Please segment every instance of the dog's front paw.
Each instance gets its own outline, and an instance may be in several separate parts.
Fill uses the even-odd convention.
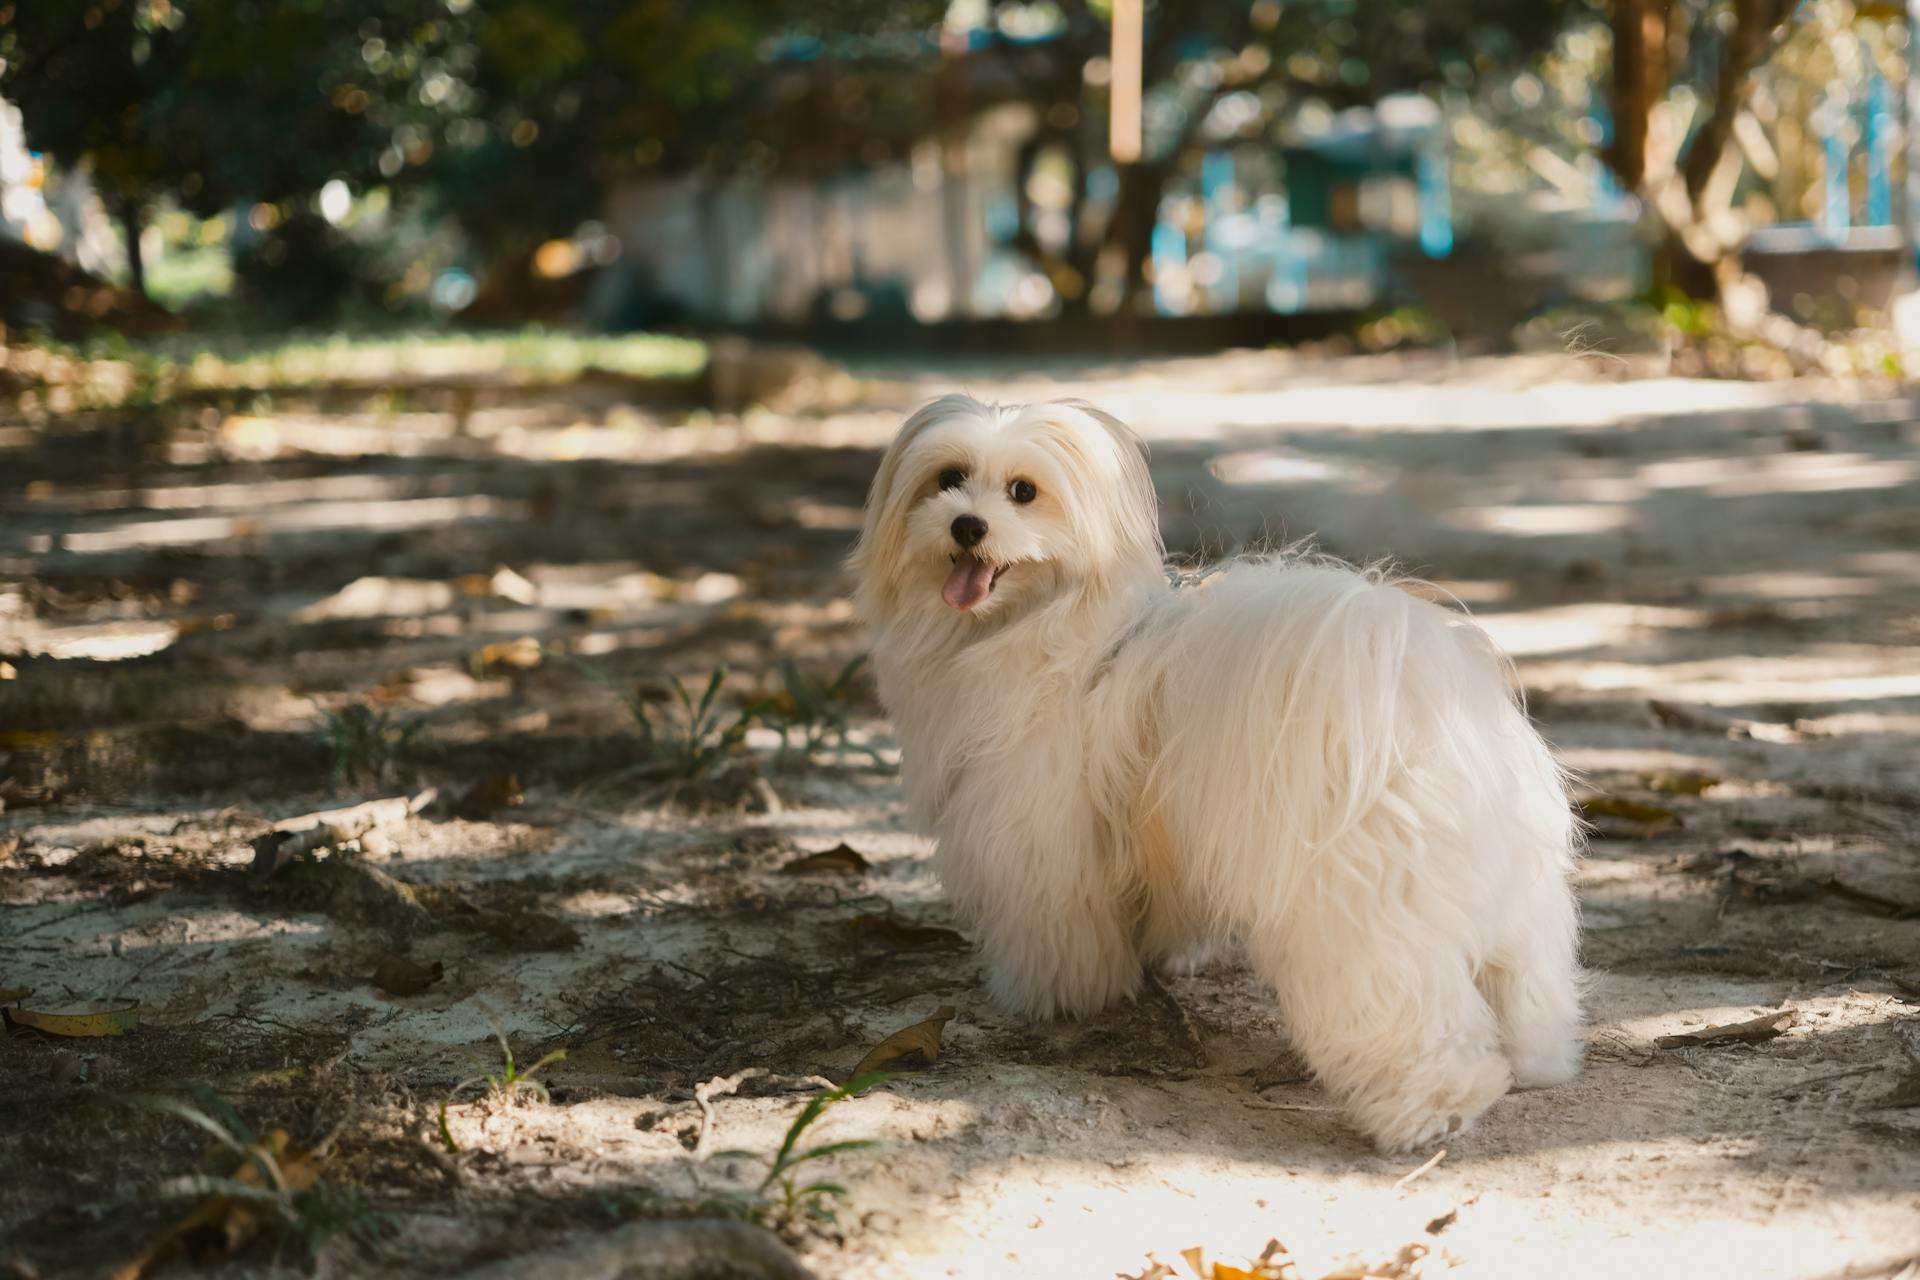
[[[1508,1091],[1513,1078],[1505,1058],[1495,1053],[1469,1059],[1456,1058],[1422,1065],[1406,1075],[1388,1092],[1351,1100],[1355,1120],[1383,1153],[1403,1153],[1424,1148],[1470,1128],[1492,1103]]]

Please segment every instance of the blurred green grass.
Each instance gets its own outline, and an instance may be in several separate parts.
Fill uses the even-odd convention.
[[[589,335],[531,327],[501,332],[406,331],[359,334],[345,332],[306,336],[185,333],[132,340],[116,335],[80,343],[37,342],[0,349],[0,400],[23,412],[152,408],[199,394],[345,386],[364,388],[470,384],[558,385],[598,373],[637,381],[686,382],[702,375],[709,357],[705,342],[662,334]]]

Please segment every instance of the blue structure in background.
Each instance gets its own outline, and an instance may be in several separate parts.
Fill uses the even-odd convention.
[[[1848,177],[1849,149],[1843,125],[1835,124],[1822,137],[1824,166],[1822,216],[1822,230],[1827,238],[1836,242],[1844,239],[1851,228],[1851,195]]]
[[[1417,170],[1417,188],[1420,212],[1419,229],[1419,246],[1429,258],[1444,258],[1452,251],[1454,240],[1451,205],[1451,188],[1446,155],[1438,150],[1429,150],[1420,153]]]
[[[1445,257],[1455,248],[1449,166],[1442,118],[1435,103],[1410,97],[1340,114],[1316,133],[1277,148],[1269,157],[1252,155],[1247,149],[1213,151],[1203,157],[1195,193],[1206,220],[1197,246],[1189,246],[1186,228],[1175,221],[1191,206],[1169,199],[1152,236],[1156,309],[1166,315],[1190,310],[1231,311],[1249,302],[1283,312],[1372,305],[1386,290],[1388,254],[1398,246],[1432,258]],[[1201,283],[1185,276],[1191,247],[1218,268]],[[1188,281],[1190,288],[1169,287],[1169,281]]]
[[[1892,220],[1892,151],[1896,138],[1886,81],[1876,67],[1870,67],[1867,97],[1862,133],[1864,150],[1867,159],[1866,224],[1874,226],[1890,225]]]

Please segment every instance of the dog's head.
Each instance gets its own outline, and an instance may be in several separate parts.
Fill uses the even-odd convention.
[[[992,407],[964,395],[949,395],[923,407],[906,421],[884,458],[869,495],[862,534],[852,560],[863,608],[874,620],[927,611],[982,621],[1013,617],[1039,602],[1159,575],[1163,555],[1155,499],[1142,444],[1126,426],[1098,409],[1075,401]]]

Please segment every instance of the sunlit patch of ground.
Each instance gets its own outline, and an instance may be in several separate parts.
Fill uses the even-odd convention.
[[[144,436],[83,418],[0,425],[0,988],[33,987],[36,1001],[138,1000],[139,1031],[85,1042],[16,1034],[0,1045],[0,1239],[47,1275],[125,1259],[185,1210],[152,1189],[208,1160],[201,1131],[113,1100],[208,1081],[250,1121],[311,1143],[333,1132],[323,1175],[399,1228],[372,1246],[329,1245],[330,1272],[433,1275],[541,1249],[755,1186],[752,1161],[705,1152],[777,1150],[814,1076],[842,1079],[885,1036],[954,1006],[933,1068],[832,1108],[806,1142],[882,1139],[818,1166],[851,1194],[835,1226],[794,1236],[821,1277],[1133,1275],[1194,1245],[1229,1260],[1281,1239],[1308,1277],[1417,1244],[1464,1275],[1890,1275],[1920,1252],[1920,1110],[1889,1105],[1920,1048],[1920,755],[1920,438],[1911,401],[1868,386],[1621,380],[1568,360],[1314,362],[1277,352],[1103,366],[861,367],[854,401],[709,415],[563,379],[638,354],[579,349],[555,367],[485,344],[376,376],[510,383],[470,405],[440,388],[376,397],[327,350],[282,353],[232,376],[354,384],[351,394],[281,392],[273,412],[220,404]],[[1037,1026],[995,1012],[900,802],[889,727],[856,677],[843,735],[806,749],[758,719],[739,738],[747,766],[663,779],[640,743],[640,715],[672,742],[676,677],[694,698],[722,663],[721,718],[785,691],[780,663],[825,683],[861,649],[839,570],[884,440],[916,399],[960,386],[991,398],[1086,395],[1132,418],[1151,445],[1170,549],[1185,561],[1313,541],[1352,560],[1390,558],[1484,621],[1588,800],[1598,831],[1579,876],[1595,983],[1587,1072],[1569,1086],[1509,1096],[1429,1169],[1366,1150],[1289,1056],[1271,1002],[1230,956],[1088,1023]],[[432,789],[438,798],[348,841],[345,880],[300,865],[257,881],[252,842],[279,819]],[[1656,1041],[1785,1009],[1793,1017],[1773,1039],[1671,1050]],[[505,1070],[496,1032],[535,1073],[548,1095],[471,1083]],[[793,875],[782,868],[846,844],[865,866]],[[753,1067],[768,1071],[702,1111],[693,1089]],[[400,959],[427,977],[411,995],[377,985]]]

